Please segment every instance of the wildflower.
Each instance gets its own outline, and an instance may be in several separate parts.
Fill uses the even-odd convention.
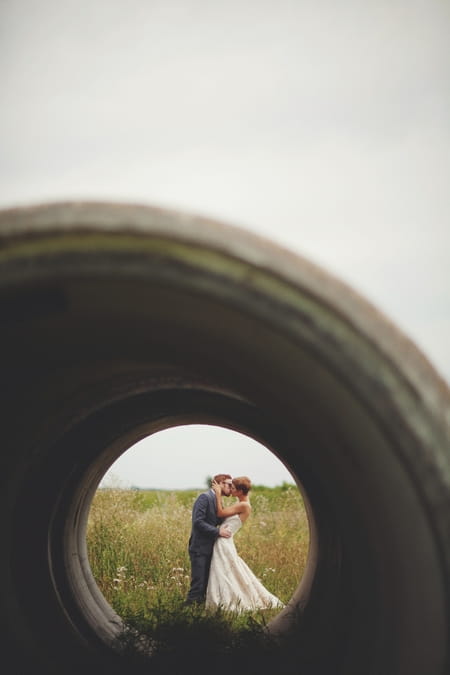
[[[262,575],[264,577],[266,577],[268,573],[274,573],[276,572],[276,568],[266,567]]]

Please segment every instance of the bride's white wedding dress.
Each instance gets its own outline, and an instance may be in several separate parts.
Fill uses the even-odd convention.
[[[234,541],[234,535],[238,532],[242,525],[239,515],[235,514],[226,518],[223,523],[228,525],[232,533],[231,538],[219,537],[215,542],[211,564],[207,589],[205,606],[208,608],[221,607],[226,610],[239,611],[284,607],[283,603],[274,595],[268,591],[250,569],[243,559],[238,556]]]

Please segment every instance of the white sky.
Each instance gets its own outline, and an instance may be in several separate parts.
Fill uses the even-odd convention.
[[[450,383],[450,85],[450,4],[447,0],[305,1],[126,0],[1,0],[0,5],[0,207],[68,199],[127,201],[178,208],[237,224],[297,251],[346,281],[385,312],[421,348],[444,378]],[[203,443],[190,436],[190,467],[196,467],[198,479],[189,476],[188,484],[203,485],[205,475],[215,472],[198,448]],[[147,483],[147,453],[126,480]],[[164,452],[171,464],[182,460],[174,450]],[[259,448],[254,462],[264,462]],[[274,474],[273,467],[265,475],[268,482]]]
[[[105,475],[101,485],[128,487],[133,486],[169,489],[186,488],[205,488],[207,478],[219,473],[228,473],[234,476],[249,476],[255,485],[260,484],[271,486],[281,485],[283,482],[294,483],[294,479],[281,462],[266,448],[252,439],[239,433],[214,426],[198,425],[190,425],[167,429],[141,441],[126,452],[116,461]]]

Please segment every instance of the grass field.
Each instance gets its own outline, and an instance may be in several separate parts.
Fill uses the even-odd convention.
[[[212,631],[229,645],[232,637],[254,628],[258,621],[265,623],[270,616],[266,611],[263,616],[234,616],[219,614],[206,616],[204,610],[190,609],[190,614],[183,606],[190,582],[190,565],[187,548],[190,531],[192,505],[200,491],[127,490],[109,488],[97,491],[91,507],[87,533],[88,556],[94,577],[105,598],[131,629],[154,639],[161,639],[161,631],[180,634],[180,625],[188,628],[189,641],[193,641],[193,630],[204,636],[206,630]],[[289,601],[302,576],[308,554],[309,540],[308,522],[300,493],[294,485],[285,484],[274,488],[255,485],[251,493],[252,514],[235,538],[237,551],[268,589],[285,603]]]

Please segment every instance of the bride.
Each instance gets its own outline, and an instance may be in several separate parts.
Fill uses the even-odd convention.
[[[283,603],[266,589],[237,552],[234,541],[234,536],[250,515],[251,509],[249,494],[251,487],[251,480],[245,476],[232,479],[231,495],[238,499],[234,504],[226,508],[222,506],[220,485],[214,482],[212,486],[216,494],[217,508],[217,514],[232,532],[232,536],[228,538],[219,537],[215,542],[213,552],[206,595],[206,608],[220,607],[227,610],[240,611],[284,607]]]

